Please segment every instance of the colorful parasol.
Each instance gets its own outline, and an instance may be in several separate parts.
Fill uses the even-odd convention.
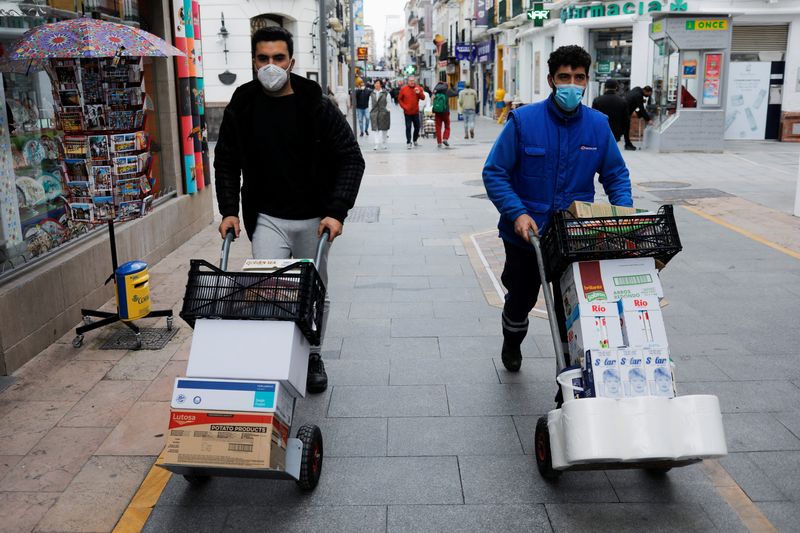
[[[138,28],[92,18],[82,17],[38,26],[26,32],[18,42],[8,46],[7,60],[12,61],[58,58],[85,58],[127,56],[137,57],[142,56],[184,56],[185,54],[162,39]]]

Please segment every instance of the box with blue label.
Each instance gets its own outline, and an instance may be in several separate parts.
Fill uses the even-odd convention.
[[[176,379],[171,402],[172,409],[191,409],[201,410],[274,413],[277,417],[288,425],[291,425],[294,402],[294,398],[279,382],[267,381],[228,380],[180,377]]]
[[[614,349],[604,350],[590,350],[580,359],[584,378],[583,381],[586,397],[620,398],[625,396],[619,369],[618,358],[618,350]]]
[[[643,351],[645,369],[650,395],[655,396],[669,397],[670,398],[675,396],[675,389],[668,350],[658,348],[651,348]]]
[[[624,349],[618,350],[618,366],[625,396],[630,397],[649,396],[649,388],[647,382],[647,376],[645,360],[645,352],[641,349],[629,349]]]

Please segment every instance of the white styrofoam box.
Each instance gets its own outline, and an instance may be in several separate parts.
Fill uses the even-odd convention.
[[[624,298],[619,300],[618,306],[624,345],[630,348],[650,347],[651,346],[667,348],[668,344],[664,321],[658,299],[654,297],[648,298]]]
[[[623,345],[623,341],[617,305],[615,302],[594,302],[592,303],[581,303],[573,309],[573,313],[568,317],[566,322],[567,330],[568,349],[571,361],[576,361],[583,357],[588,350],[616,348]]]
[[[643,349],[639,348],[625,348],[617,351],[620,376],[626,397],[630,397],[649,396],[649,391],[645,362],[645,353]]]
[[[676,459],[705,458],[717,458],[727,455],[727,447],[718,397],[711,395],[689,395],[676,397],[669,400],[672,408],[672,432]]]
[[[624,440],[625,449],[623,455],[623,461],[671,459],[675,455],[672,436],[672,424],[670,399],[657,397],[637,397],[635,398],[626,398],[618,403],[622,426],[621,436]]]
[[[570,265],[562,275],[560,282],[566,316],[570,316],[577,305],[582,302],[615,301],[621,298],[632,298],[663,297],[663,292],[653,258],[633,258],[626,259],[578,262]]]
[[[619,371],[618,358],[618,353],[616,349],[607,350],[590,350],[582,359],[583,381],[586,397],[618,398],[625,396]]]
[[[651,396],[673,397],[675,394],[674,382],[670,362],[669,353],[667,349],[659,348],[650,348],[644,350],[644,359],[646,375]]]
[[[276,414],[286,425],[291,425],[294,397],[288,393],[280,383],[275,381],[229,380],[202,378],[180,377],[176,379],[172,397],[171,407],[177,409],[198,409],[206,411],[267,412]]]
[[[565,457],[567,462],[572,463],[599,462],[619,462],[625,457],[625,448],[621,422],[617,400],[609,398],[586,398],[567,402],[562,405],[562,423],[564,434]]]
[[[277,381],[285,385],[290,393],[296,396],[305,397],[306,383],[310,344],[294,322],[262,320],[226,320],[198,319],[195,325],[186,375],[190,377],[207,378]]]

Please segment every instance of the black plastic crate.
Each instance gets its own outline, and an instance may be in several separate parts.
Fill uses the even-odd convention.
[[[550,279],[557,279],[571,263],[582,261],[647,257],[652,257],[664,264],[681,251],[682,247],[674,217],[673,205],[662,205],[656,214],[585,218],[576,218],[570,213],[566,211],[555,213],[551,227],[543,239],[543,247]]]
[[[314,265],[310,262],[298,262],[270,273],[250,272],[230,272],[224,271],[205,261],[192,259],[190,263],[189,277],[180,316],[193,328],[197,318],[224,319],[294,321],[312,345],[319,345],[325,294],[325,287]]]

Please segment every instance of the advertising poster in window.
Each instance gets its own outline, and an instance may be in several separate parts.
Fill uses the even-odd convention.
[[[769,89],[771,66],[771,62],[731,62],[729,77],[724,137],[731,140],[738,139],[764,139],[767,116],[768,93]]]
[[[703,104],[707,106],[720,106],[720,90],[722,62],[722,54],[718,53],[710,53],[705,55],[704,64]]]

